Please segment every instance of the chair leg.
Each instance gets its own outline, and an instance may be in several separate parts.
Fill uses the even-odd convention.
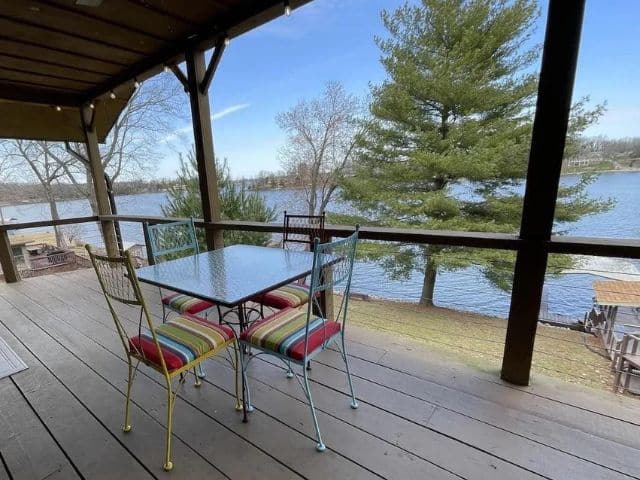
[[[287,366],[286,377],[289,378],[293,378],[294,376],[293,370],[292,370],[290,361],[287,361]]]
[[[203,368],[202,365],[202,363],[201,363],[197,365],[197,366],[194,370],[194,372],[197,378],[200,379],[204,378],[206,377],[206,373]],[[199,386],[199,382],[198,384],[195,386]]]
[[[235,407],[236,411],[243,410],[243,405],[240,398],[240,384],[239,375],[241,374],[239,371],[240,364],[239,355],[239,347],[237,341],[234,340],[233,346],[234,354],[234,362],[235,392],[236,403]]]
[[[135,377],[134,374],[134,369],[132,364],[130,358],[128,358],[128,377],[126,398],[125,411],[125,418],[123,428],[123,432],[130,432],[132,428],[130,422],[130,400],[133,381]]]
[[[622,373],[623,364],[622,357],[621,355],[618,357],[616,357],[614,371],[615,371],[614,382],[614,393],[619,393],[622,377],[623,371]]]
[[[629,390],[633,367],[630,363],[628,363],[625,370],[625,378],[623,388],[623,393]]]
[[[307,397],[311,411],[317,438],[318,444],[317,442],[316,449],[318,452],[322,452],[326,450],[326,447],[322,440],[321,432],[320,431],[313,401],[311,392],[306,368],[303,366],[302,370],[303,372],[304,383],[305,393]]]
[[[352,409],[358,409],[358,403],[355,396],[352,380],[349,367],[348,358],[346,353],[346,349],[344,341],[344,336],[342,333],[341,338],[341,346],[340,350],[343,360],[345,364],[346,372],[351,394],[352,400],[350,405]]]
[[[173,466],[170,455],[171,444],[172,428],[172,422],[173,406],[174,400],[172,390],[172,383],[170,378],[166,376],[167,384],[167,423],[165,457],[165,462],[163,466],[164,470],[168,471],[172,470]]]
[[[197,388],[201,387],[202,384],[200,375],[199,375],[197,371],[199,367],[201,371],[201,364],[198,364],[197,366],[193,368],[194,378],[195,376],[195,381],[194,386]]]

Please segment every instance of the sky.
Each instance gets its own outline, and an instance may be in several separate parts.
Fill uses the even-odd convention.
[[[210,97],[216,156],[227,158],[233,177],[251,177],[261,170],[276,171],[281,168],[277,153],[287,139],[275,122],[275,116],[296,104],[300,99],[318,97],[327,81],[340,81],[349,92],[361,96],[367,95],[370,85],[380,83],[385,77],[374,37],[386,35],[379,15],[382,9],[392,10],[403,4],[405,0],[316,0],[294,11],[290,17],[282,17],[232,40],[226,49],[211,86]],[[637,29],[640,13],[640,0],[587,0],[581,47],[573,99],[589,95],[593,104],[607,102],[607,111],[598,124],[584,132],[589,135],[606,135],[610,137],[640,136],[640,36]],[[161,161],[155,176],[160,177],[174,177],[178,166],[178,152],[186,152],[192,145],[191,121],[188,115],[175,121],[175,130],[159,145]],[[541,13],[532,42],[539,45],[543,42],[547,0],[540,0]],[[185,109],[189,101],[185,96]]]

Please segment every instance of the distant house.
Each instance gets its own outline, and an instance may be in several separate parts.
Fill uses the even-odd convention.
[[[593,161],[593,159],[581,157],[577,158],[572,158],[567,160],[567,166],[572,167],[583,167],[591,165]]]

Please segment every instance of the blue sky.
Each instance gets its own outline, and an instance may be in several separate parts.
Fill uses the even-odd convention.
[[[214,136],[216,155],[228,159],[233,177],[252,176],[260,170],[276,171],[280,168],[277,154],[286,137],[274,122],[275,114],[292,107],[300,98],[318,96],[327,81],[339,80],[349,92],[359,95],[367,95],[370,83],[379,83],[386,76],[379,62],[379,53],[373,36],[385,34],[380,17],[381,9],[394,9],[405,0],[316,0],[294,11],[290,17],[283,17],[235,39],[228,46],[211,87],[210,98],[214,121]],[[589,129],[588,134],[603,134],[611,137],[640,136],[640,62],[638,58],[640,38],[637,33],[637,24],[640,19],[640,0],[588,0],[574,97],[590,95],[593,103],[607,102],[607,112],[598,125]],[[157,177],[173,177],[177,168],[177,152],[188,150],[192,142],[189,118],[177,121],[174,134],[163,144],[160,167],[156,172]],[[542,12],[534,41],[542,43],[547,1],[540,1]]]

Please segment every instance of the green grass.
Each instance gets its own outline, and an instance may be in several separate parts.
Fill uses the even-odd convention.
[[[494,372],[500,368],[503,353],[507,322],[503,319],[436,307],[424,307],[416,304],[392,301],[351,299],[349,305],[349,321],[362,327],[402,335],[425,345],[442,356],[449,357],[479,370]],[[600,340],[591,335],[563,328],[539,325],[535,344],[532,373],[554,377],[565,381],[607,390],[611,388],[613,376],[610,372],[610,361],[598,354],[601,348]]]

